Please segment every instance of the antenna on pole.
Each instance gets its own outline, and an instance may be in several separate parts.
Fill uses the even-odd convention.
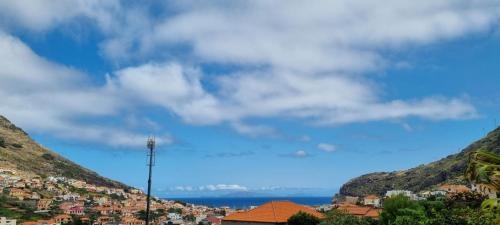
[[[148,157],[149,155],[149,161],[148,165],[149,169],[148,182],[147,196],[146,215],[146,225],[149,225],[150,209],[151,188],[152,168],[153,165],[154,167],[155,155],[155,150],[154,152],[155,146],[155,137],[153,136],[148,138],[147,143],[147,147],[149,150]]]

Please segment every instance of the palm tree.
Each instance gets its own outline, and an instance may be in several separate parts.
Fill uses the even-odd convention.
[[[481,184],[482,188],[488,188],[493,191],[497,193],[500,191],[500,156],[496,155],[495,153],[489,152],[483,149],[478,150],[478,151],[471,153],[469,163],[465,175],[468,179],[470,181],[476,184]],[[486,199],[482,204],[482,208],[486,210],[490,211],[500,216],[500,198]]]

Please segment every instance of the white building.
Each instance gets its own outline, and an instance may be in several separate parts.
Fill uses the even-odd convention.
[[[180,214],[174,213],[168,213],[167,217],[171,220],[173,221],[176,220],[182,220],[182,216]]]
[[[8,219],[5,217],[0,217],[0,225],[16,225],[16,220],[14,219]]]
[[[412,193],[411,191],[407,190],[389,190],[391,191],[387,191],[385,195],[387,197],[392,197],[396,196],[401,195],[408,197],[413,200],[418,200],[418,199],[417,195]]]

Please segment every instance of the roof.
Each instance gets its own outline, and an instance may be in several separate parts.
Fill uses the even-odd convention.
[[[294,203],[290,201],[272,201],[258,207],[248,211],[235,213],[227,216],[222,219],[225,221],[240,221],[263,222],[269,222],[280,223],[287,222],[290,217],[297,213],[301,211],[310,214],[319,218],[324,218],[324,215],[318,212],[312,208]]]
[[[463,185],[462,185],[444,184],[438,187],[440,188],[438,189],[442,190],[446,190],[446,191],[450,190],[452,192],[469,192],[470,190],[467,186]]]
[[[365,199],[374,200],[375,199],[379,199],[379,197],[375,195],[368,195],[363,198]]]
[[[377,218],[379,215],[381,210],[380,209],[376,209],[372,207],[368,207],[360,206],[352,204],[340,204],[339,206],[338,204],[338,209],[347,213],[348,214],[358,216],[364,216],[368,217]]]

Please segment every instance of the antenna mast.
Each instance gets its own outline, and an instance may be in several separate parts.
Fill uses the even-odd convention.
[[[149,225],[150,209],[151,188],[152,168],[152,167],[154,164],[154,158],[155,150],[154,152],[155,146],[155,137],[153,136],[154,137],[149,137],[147,141],[147,147],[149,150],[148,157],[149,155],[149,161],[148,165],[149,169],[148,182],[147,196],[146,215],[146,225]]]

